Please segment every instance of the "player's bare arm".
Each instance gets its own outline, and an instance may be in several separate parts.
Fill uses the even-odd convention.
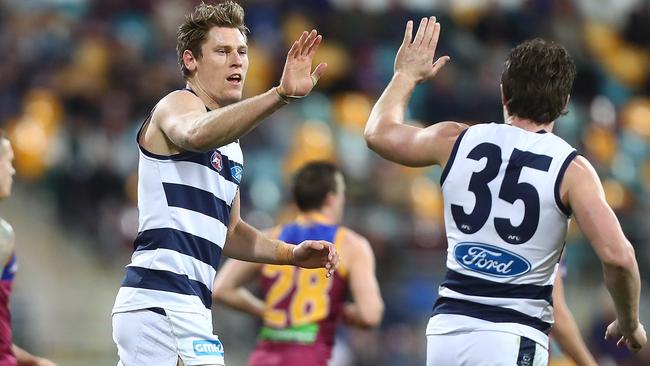
[[[288,264],[306,268],[326,268],[328,278],[334,273],[339,261],[338,254],[333,244],[325,241],[317,241],[307,240],[297,245],[291,245],[279,240],[269,239],[256,229],[242,220],[240,216],[240,200],[238,192],[232,204],[230,220],[228,227],[228,232],[223,252],[224,255],[240,260],[253,262],[273,264]]]
[[[407,22],[403,41],[397,53],[395,61],[393,78],[373,108],[365,128],[364,135],[368,147],[384,158],[408,166],[425,166],[437,164],[444,165],[459,134],[469,126],[454,122],[440,122],[426,128],[422,128],[404,124],[404,118],[406,109],[411,96],[417,84],[432,79],[450,58],[446,55],[434,61],[440,31],[440,24],[436,22],[435,17],[423,18],[414,39],[412,39],[413,21]]]
[[[17,360],[18,366],[58,366],[53,362],[44,358],[38,357],[33,355],[19,347],[14,344],[12,346],[12,350]]]
[[[262,94],[231,104],[223,106],[213,100],[199,85],[193,86],[197,96],[188,91],[176,91],[163,98],[157,106],[142,142],[147,149],[160,154],[173,154],[182,151],[206,151],[235,141],[253,129],[266,117],[295,98],[300,98],[309,94],[326,68],[326,64],[320,64],[312,71],[313,57],[322,39],[315,29],[310,32],[303,32],[299,39],[294,42],[288,53],[282,77],[279,85]],[[242,53],[247,51],[243,35],[239,43],[214,49],[206,42],[203,49],[204,57],[211,52],[227,52],[226,58],[233,74],[241,73]],[[213,110],[206,113],[206,104]],[[194,60],[190,59],[186,63],[190,64]]]
[[[594,169],[588,161],[579,155],[572,162],[568,168],[562,183],[561,190],[563,201],[568,203],[575,215],[577,223],[591,244],[602,263],[606,285],[615,303],[617,318],[606,330],[606,339],[618,339],[618,346],[627,346],[631,351],[638,352],[645,344],[647,340],[643,325],[639,321],[640,276],[634,249],[623,233],[617,218],[605,200],[604,190]]]
[[[252,294],[245,286],[245,285],[253,280],[259,273],[262,265],[258,263],[246,262],[233,259],[229,259],[223,266],[215,279],[212,296],[214,301],[223,303],[233,308],[261,318],[264,313],[264,301]]]
[[[579,366],[597,366],[597,364],[584,342],[574,318],[567,305],[565,300],[562,276],[558,273],[554,282],[552,297],[553,301],[554,324],[552,332],[555,340],[561,349],[563,353],[569,357]]]
[[[345,305],[343,314],[345,322],[349,324],[364,328],[376,327],[380,324],[383,316],[384,309],[384,305],[375,273],[375,258],[369,242],[362,236],[350,230],[346,229],[345,236],[343,240],[345,244],[341,246],[341,259],[344,265],[348,270],[348,281],[353,301]]]
[[[13,252],[15,243],[15,235],[11,226],[11,225],[1,218],[0,219],[0,263],[4,266],[9,260]]]

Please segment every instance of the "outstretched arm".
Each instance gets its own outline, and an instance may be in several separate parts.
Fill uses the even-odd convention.
[[[365,128],[364,137],[369,148],[388,160],[408,166],[426,166],[436,164],[445,165],[456,138],[468,125],[452,122],[441,122],[426,128],[421,128],[404,124],[405,110],[416,85],[434,77],[450,58],[445,55],[433,62],[440,32],[440,25],[434,17],[422,19],[415,37],[412,41],[412,21],[407,22],[404,38],[396,56],[394,68],[394,76],[373,108]]]
[[[244,285],[249,282],[260,272],[261,264],[230,259],[224,265],[218,273],[214,283],[213,292],[213,300],[227,305],[235,309],[262,318],[264,313],[264,302],[251,293]]]
[[[240,214],[240,200],[238,192],[233,202],[225,245],[223,250],[223,254],[232,258],[245,261],[274,264],[288,264],[308,268],[326,268],[328,278],[336,269],[339,259],[334,245],[325,241],[315,241],[307,240],[298,245],[291,245],[279,240],[268,239],[259,231],[241,219]]]
[[[626,345],[631,351],[638,352],[645,344],[647,340],[643,325],[639,321],[640,276],[634,249],[623,233],[617,218],[605,199],[604,190],[594,169],[585,158],[578,156],[569,165],[561,186],[563,195],[574,213],[579,227],[586,236],[602,263],[605,282],[615,304],[617,319],[606,330],[606,339],[618,339],[618,346]]]
[[[563,281],[559,272],[556,277],[553,289],[553,304],[555,323],[552,331],[554,338],[564,354],[571,358],[578,366],[596,366],[598,365],[585,344],[575,320],[566,303],[564,295]]]
[[[57,366],[56,364],[49,360],[32,355],[26,351],[19,347],[14,344],[12,346],[12,350],[18,362],[18,366]]]
[[[322,39],[315,29],[310,32],[303,32],[300,38],[294,42],[288,53],[280,85],[262,94],[205,113],[203,102],[193,94],[186,92],[175,92],[162,99],[156,109],[155,123],[173,145],[185,151],[206,151],[235,141],[252,130],[266,117],[293,99],[308,95],[326,68],[326,64],[320,64],[312,71],[313,56]]]

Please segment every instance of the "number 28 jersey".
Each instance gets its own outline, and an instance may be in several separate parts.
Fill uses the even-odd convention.
[[[549,342],[547,336],[553,323],[552,288],[563,246],[571,212],[560,200],[560,187],[563,176],[570,162],[576,155],[576,150],[556,135],[542,131],[534,133],[510,125],[493,123],[471,126],[458,137],[441,178],[448,249],[446,278],[439,288],[439,294],[427,334],[442,334],[455,331],[475,331],[482,330],[503,331],[527,337],[544,346]]]
[[[328,279],[325,269],[307,269],[285,265],[263,265],[261,272],[261,283],[265,301],[264,326],[261,331],[260,340],[273,343],[285,343],[305,345],[324,346],[327,354],[325,360],[329,357],[329,352],[333,344],[336,325],[340,318],[348,289],[347,272],[343,266],[339,266],[333,276]],[[298,244],[305,240],[324,240],[334,243],[339,251],[346,229],[339,225],[333,225],[317,220],[299,217],[297,221],[280,227],[277,238],[291,244]]]

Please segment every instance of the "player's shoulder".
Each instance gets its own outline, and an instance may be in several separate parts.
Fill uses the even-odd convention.
[[[345,250],[349,252],[359,253],[359,252],[363,253],[368,252],[372,253],[372,248],[367,238],[353,230],[349,228],[344,226],[339,227],[341,237],[339,245],[341,246],[341,250]]]
[[[171,92],[164,96],[156,105],[154,113],[163,115],[172,114],[177,114],[186,113],[193,110],[205,111],[205,107],[200,98],[188,90],[184,89],[179,89]]]
[[[0,269],[8,259],[11,252],[13,251],[15,243],[15,234],[11,225],[3,219],[1,217],[0,220]]]
[[[599,180],[598,175],[593,165],[583,156],[578,154],[573,158],[569,164],[565,175],[565,179],[572,181],[574,181],[579,184],[585,181],[583,180]]]

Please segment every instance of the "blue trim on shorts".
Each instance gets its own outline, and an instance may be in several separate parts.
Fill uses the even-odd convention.
[[[520,337],[520,343],[516,366],[532,366],[534,362],[536,350],[536,343],[532,340],[528,338],[524,337]]]

